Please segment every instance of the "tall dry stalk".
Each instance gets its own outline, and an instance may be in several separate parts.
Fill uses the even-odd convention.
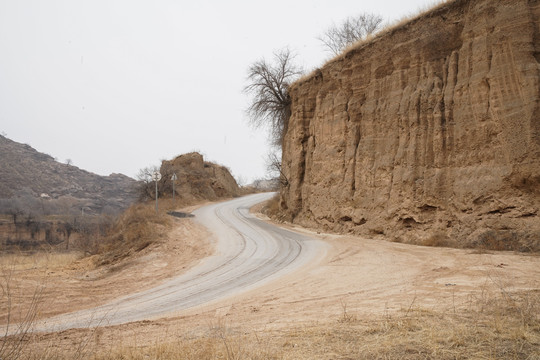
[[[0,298],[7,306],[6,323],[1,325],[3,336],[0,340],[0,359],[19,359],[22,355],[28,337],[35,323],[38,312],[39,306],[42,300],[44,287],[42,284],[38,284],[34,290],[28,305],[23,305],[20,296],[18,301],[13,287],[14,281],[13,275],[15,270],[12,266],[8,268],[2,268],[2,273],[0,285]]]

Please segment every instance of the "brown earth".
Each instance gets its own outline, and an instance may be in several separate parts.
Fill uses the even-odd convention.
[[[540,289],[540,265],[538,256],[518,254],[510,252],[482,252],[470,250],[415,246],[347,235],[321,234],[293,226],[293,229],[322,239],[330,245],[326,254],[298,272],[251,291],[161,319],[95,329],[70,330],[51,334],[37,334],[30,337],[28,349],[58,353],[68,352],[84,344],[87,355],[100,351],[104,354],[125,351],[135,358],[133,351],[141,351],[141,357],[146,349],[182,339],[222,336],[212,331],[216,329],[227,329],[237,334],[259,334],[263,336],[279,337],[292,329],[308,328],[316,324],[330,328],[339,321],[348,321],[349,317],[364,319],[376,319],[412,309],[450,313],[466,309],[473,300],[492,292],[511,294]],[[41,315],[50,315],[99,304],[118,296],[143,288],[147,288],[197,262],[212,251],[205,231],[187,218],[177,221],[169,237],[118,268],[87,272],[83,261],[49,272]],[[30,292],[41,274],[29,270],[17,274],[24,280],[23,285]],[[139,350],[119,350],[125,347]]]
[[[163,160],[160,170],[162,177],[160,185],[167,194],[171,193],[173,184],[171,178],[173,174],[176,174],[175,190],[178,196],[184,197],[186,201],[201,200],[216,200],[220,198],[234,197],[240,195],[240,189],[234,178],[231,174],[228,168],[211,162],[205,161],[202,155],[196,152],[192,152],[178,156],[171,160]]]
[[[284,136],[282,167],[289,184],[281,189],[281,208],[289,220],[308,226],[372,236],[380,233],[393,240],[409,243],[540,251],[540,64],[540,2],[536,0],[453,0],[356,46],[291,86],[291,116]]]
[[[102,261],[100,255],[84,257],[78,252],[66,253],[57,252],[47,253],[37,253],[33,255],[6,253],[0,255],[0,268],[4,287],[7,278],[11,279],[10,284],[13,304],[12,321],[16,322],[30,304],[36,291],[41,293],[38,319],[100,305],[124,295],[153,287],[166,279],[184,272],[197,264],[199,260],[211,254],[213,250],[209,234],[203,227],[190,220],[171,217],[172,228],[156,225],[159,229],[156,232],[158,240],[142,250],[109,265],[97,266]],[[8,301],[0,303],[0,323],[5,324],[8,313]],[[193,208],[184,208],[183,212],[189,212]]]

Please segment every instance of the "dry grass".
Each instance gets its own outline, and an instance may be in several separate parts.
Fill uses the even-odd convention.
[[[508,230],[497,230],[489,229],[479,234],[476,239],[465,241],[450,238],[444,231],[437,230],[427,237],[418,239],[418,241],[414,243],[419,245],[437,247],[446,247],[474,249],[478,251],[512,251],[528,253],[536,253],[540,252],[540,241],[538,236],[527,234],[521,234],[517,232]],[[397,238],[393,241],[400,242],[401,238]]]
[[[272,219],[279,222],[290,221],[291,219],[287,217],[280,207],[280,196],[281,195],[277,194],[269,200],[265,202],[263,206],[261,207],[259,211],[267,216]]]
[[[489,229],[480,234],[477,238],[469,244],[465,246],[469,248],[488,250],[505,251],[534,252],[540,252],[540,244],[539,233],[536,237],[525,234],[521,234],[515,231],[505,230],[497,230]]]
[[[171,225],[171,218],[165,213],[171,208],[172,200],[171,204],[160,202],[159,213],[155,212],[155,202],[140,203],[133,205],[120,216],[114,225],[109,236],[105,239],[100,249],[100,254],[99,265],[109,265],[136,253],[141,251],[164,236]]]
[[[0,359],[20,359],[26,349],[26,344],[32,327],[36,319],[42,299],[44,283],[37,283],[31,293],[27,294],[19,288],[18,284],[13,277],[21,270],[16,270],[23,263],[24,267],[28,265],[19,258],[9,256],[2,256],[2,265],[0,268],[0,336]],[[22,298],[29,296],[28,306],[20,306],[23,302]]]
[[[33,317],[36,315],[42,298],[42,294],[47,284],[47,274],[53,270],[62,269],[79,259],[84,255],[80,252],[73,252],[59,253],[48,251],[39,251],[41,252],[29,253],[22,252],[14,253],[0,254],[0,324],[15,323],[25,320],[31,312]]]
[[[41,251],[30,254],[21,252],[14,253],[0,254],[0,269],[11,269],[16,271],[33,270],[50,270],[64,267],[83,257],[83,253],[78,251],[68,252]]]
[[[93,359],[241,359],[470,359],[540,359],[540,291],[531,291],[511,294],[502,289],[495,294],[484,290],[470,297],[470,302],[464,307],[443,312],[413,307],[414,303],[399,312],[385,315],[374,319],[362,319],[347,310],[346,304],[342,304],[343,313],[335,322],[262,332],[253,332],[219,321],[215,324],[210,324],[205,334],[200,336],[178,335],[177,340],[160,342],[148,347],[120,346],[94,353]],[[67,357],[55,356],[60,359]]]
[[[477,358],[496,359],[531,359],[540,357],[540,302],[538,293],[526,293],[509,298],[505,295],[495,296],[486,296],[475,300],[474,305],[458,313],[441,313],[419,309],[407,309],[395,315],[389,315],[376,320],[361,320],[348,313],[333,324],[318,325],[290,330],[282,334],[274,334],[248,337],[244,335],[233,337],[229,342],[243,352],[242,358],[309,359],[347,358],[362,359],[424,359],[428,358],[439,359]],[[261,355],[260,348],[266,349]],[[222,357],[232,359],[239,357]]]
[[[280,197],[278,193],[265,203],[261,210],[261,212],[272,218],[275,218],[279,216],[281,212],[280,205],[279,206]]]
[[[450,240],[446,233],[445,233],[441,231],[435,231],[435,232],[421,242],[421,245],[427,246],[438,247],[447,247],[456,246]]]

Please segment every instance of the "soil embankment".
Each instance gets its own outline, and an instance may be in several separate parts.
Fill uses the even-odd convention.
[[[292,114],[284,137],[282,166],[289,184],[281,189],[281,207],[293,222],[335,231],[347,231],[372,236],[381,234],[396,241],[424,244],[530,251],[540,251],[540,102],[539,32],[540,2],[524,0],[458,0],[449,2],[406,23],[386,31],[372,40],[359,45],[291,86]]]

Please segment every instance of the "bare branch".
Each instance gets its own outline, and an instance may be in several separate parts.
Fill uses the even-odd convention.
[[[293,64],[294,57],[289,49],[285,49],[274,53],[274,63],[272,64],[263,59],[256,62],[251,65],[248,70],[248,78],[249,84],[244,88],[244,92],[252,97],[251,102],[247,110],[250,122],[254,127],[269,126],[272,138],[276,145],[280,145],[287,121],[290,115],[290,97],[288,91],[289,84],[302,74],[302,70]]]
[[[151,166],[150,166],[140,169],[138,172],[136,176],[137,180],[141,181],[147,184],[152,182],[152,175],[155,171],[159,171],[159,167],[155,165]]]
[[[136,176],[137,180],[139,180],[140,184],[138,188],[139,194],[139,200],[145,200],[149,198],[153,198],[155,196],[155,192],[153,184],[152,175],[155,171],[159,171],[161,169],[157,166],[153,165],[140,169]]]
[[[266,161],[267,171],[271,178],[278,178],[281,185],[285,187],[288,186],[289,182],[287,178],[283,172],[282,173],[281,161],[278,156],[275,152],[269,152],[267,156]]]
[[[328,50],[337,56],[344,50],[356,42],[365,38],[379,29],[382,23],[383,19],[380,15],[364,13],[354,17],[350,17],[346,19],[338,26],[334,25],[329,28],[323,35],[318,38]]]

